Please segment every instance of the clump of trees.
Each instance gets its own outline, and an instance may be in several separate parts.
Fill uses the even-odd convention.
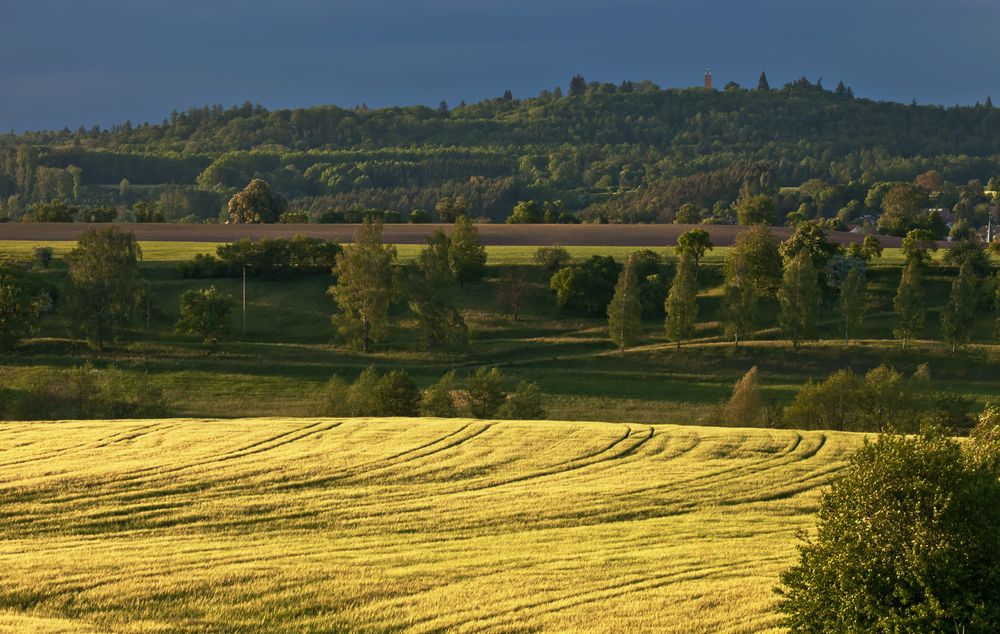
[[[290,239],[263,239],[257,240],[243,239],[216,247],[216,255],[200,254],[190,261],[181,263],[177,268],[178,275],[183,278],[239,277],[245,271],[248,276],[269,279],[280,279],[301,275],[328,274],[342,248],[335,242],[309,237],[297,236]]]
[[[393,370],[383,375],[370,365],[349,385],[338,377],[333,377],[324,388],[320,409],[322,414],[333,416],[424,416],[445,418],[466,415],[482,419],[496,418],[511,419],[540,419],[545,417],[541,391],[534,382],[520,381],[512,393],[505,389],[506,378],[498,368],[481,367],[467,377],[465,389],[459,389],[457,373],[453,370],[446,373],[436,382],[421,392],[404,370]]]
[[[0,264],[0,351],[11,351],[21,339],[31,335],[37,331],[39,317],[48,296],[41,285],[29,277],[26,271],[16,265],[8,264]]]
[[[807,429],[826,429],[856,431],[885,431],[914,432],[924,423],[931,422],[956,431],[967,431],[971,425],[970,415],[972,404],[969,399],[957,397],[934,391],[927,365],[921,366],[909,377],[887,365],[882,365],[859,376],[849,369],[838,370],[821,382],[808,381],[800,390],[791,404],[784,409],[784,420],[789,427]]]
[[[0,398],[0,418],[11,420],[104,419],[147,418],[167,415],[169,411],[162,391],[150,382],[146,376],[112,366],[100,368],[86,364],[64,369],[48,368],[34,371],[28,376],[21,376],[16,380],[0,372],[0,390],[5,398]]]
[[[781,575],[779,611],[784,615],[784,625],[794,632],[842,631],[989,632],[1000,630],[1000,453],[997,449],[997,420],[986,416],[968,441],[960,444],[935,427],[916,435],[885,434],[863,445],[821,500],[815,537],[805,539],[799,549],[799,562]]]

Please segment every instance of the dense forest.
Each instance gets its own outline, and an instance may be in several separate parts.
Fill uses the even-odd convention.
[[[989,100],[973,107],[946,107],[874,101],[857,97],[841,83],[832,91],[804,78],[773,90],[763,75],[758,86],[749,90],[732,83],[721,89],[663,89],[650,82],[597,83],[575,76],[564,95],[560,88],[520,100],[509,93],[473,104],[345,109],[334,106],[272,111],[250,103],[235,108],[205,107],[174,114],[163,122],[0,135],[0,215],[8,220],[151,219],[191,222],[219,222],[229,197],[256,177],[264,180],[288,201],[289,219],[332,222],[355,220],[373,209],[405,220],[415,208],[433,214],[436,208],[465,207],[471,215],[502,222],[519,201],[537,201],[569,219],[591,222],[736,222],[742,204],[758,195],[771,197],[775,223],[822,217],[842,223],[877,220],[888,183],[915,183],[925,196],[916,207],[961,211],[973,225],[986,218],[1000,171],[1000,114]]]

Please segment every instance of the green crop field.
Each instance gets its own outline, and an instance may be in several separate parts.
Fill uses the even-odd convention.
[[[350,632],[592,631],[761,632],[777,628],[773,590],[780,572],[795,559],[795,531],[812,527],[819,493],[862,440],[855,434],[626,424],[422,419],[248,419],[224,421],[178,420],[3,423],[0,461],[3,492],[0,550],[0,630],[15,632]]]

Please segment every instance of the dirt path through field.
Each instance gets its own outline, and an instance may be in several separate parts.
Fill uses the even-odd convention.
[[[618,246],[655,247],[675,244],[678,236],[696,225],[498,225],[478,225],[484,244],[492,246],[537,246],[558,244],[565,246]],[[138,240],[178,242],[229,242],[244,238],[274,238],[301,235],[350,242],[359,225],[339,224],[211,225],[168,224],[139,224],[121,223],[114,226],[133,232]],[[0,223],[0,240],[75,240],[87,228],[102,228],[108,225],[82,223]],[[436,229],[447,225],[385,225],[383,239],[396,244],[420,244]],[[730,246],[743,227],[727,225],[701,225],[697,227],[707,230],[716,246]],[[841,244],[861,241],[862,235],[843,232],[829,232],[830,239]],[[776,227],[771,230],[780,241],[791,234],[790,228]],[[899,238],[879,237],[884,247],[900,246]]]

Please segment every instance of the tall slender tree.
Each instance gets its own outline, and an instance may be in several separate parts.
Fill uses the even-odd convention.
[[[334,272],[337,282],[328,290],[341,312],[333,317],[333,321],[339,332],[366,352],[370,352],[372,343],[385,337],[389,324],[389,308],[396,293],[396,283],[393,269],[397,255],[395,246],[382,244],[382,223],[366,220],[359,229],[353,244],[346,245],[335,261]]]
[[[607,309],[609,334],[612,341],[623,351],[637,341],[641,334],[641,306],[639,285],[636,273],[635,257],[630,255],[620,274],[612,300]]]
[[[818,283],[818,276],[810,253],[802,249],[785,267],[782,284],[778,294],[780,309],[779,321],[782,329],[792,341],[794,347],[798,347],[802,339],[811,337],[814,332],[819,313],[821,293]]]
[[[443,349],[460,349],[466,347],[468,342],[468,330],[464,319],[452,303],[450,295],[454,279],[454,275],[449,264],[450,239],[443,231],[437,230],[427,240],[427,245],[418,256],[416,273],[411,280],[411,288],[409,306],[416,317],[421,338],[429,350]]]
[[[953,281],[949,300],[941,314],[941,328],[944,339],[954,353],[960,345],[968,342],[970,338],[977,300],[977,282],[976,275],[970,263],[966,263],[961,266],[958,277]]]
[[[765,92],[770,90],[769,83],[766,76],[766,74],[763,70],[759,78],[757,89],[760,92]]]
[[[665,329],[668,339],[675,341],[679,350],[683,340],[692,336],[697,318],[697,266],[693,255],[686,253],[681,256],[678,268],[665,303],[666,318],[665,323]]]
[[[741,339],[747,336],[756,323],[759,295],[754,273],[754,264],[749,253],[742,253],[727,259],[725,284],[719,319],[726,337],[732,339],[737,348]]]
[[[866,305],[866,295],[867,283],[865,275],[860,268],[853,268],[848,274],[841,287],[839,302],[842,327],[843,327],[845,343],[849,343],[852,332],[862,326]]]
[[[466,215],[456,217],[453,230],[450,236],[449,260],[452,271],[462,288],[466,281],[477,281],[483,279],[487,257],[486,250],[481,241],[479,233],[475,226]]]
[[[922,265],[920,259],[910,259],[904,268],[893,304],[896,315],[896,323],[893,329],[894,336],[901,341],[905,350],[908,341],[918,337],[923,329],[926,313],[922,283]]]

